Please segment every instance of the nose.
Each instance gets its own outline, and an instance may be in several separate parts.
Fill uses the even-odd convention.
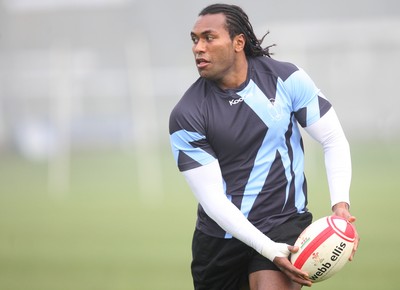
[[[196,55],[197,54],[205,52],[206,46],[206,44],[204,40],[200,39],[199,38],[198,42],[193,45],[193,51]]]

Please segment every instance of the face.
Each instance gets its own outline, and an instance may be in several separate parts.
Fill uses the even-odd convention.
[[[201,76],[217,82],[223,82],[223,79],[229,77],[237,71],[237,56],[238,49],[237,38],[243,38],[241,37],[236,37],[232,40],[226,27],[224,14],[208,14],[199,17],[196,22],[191,33],[193,44],[192,50],[195,57],[196,65],[200,75]]]

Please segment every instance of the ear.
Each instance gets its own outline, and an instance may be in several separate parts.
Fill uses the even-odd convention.
[[[238,52],[243,51],[245,46],[246,41],[244,35],[242,34],[240,34],[235,36],[233,42],[235,51]]]

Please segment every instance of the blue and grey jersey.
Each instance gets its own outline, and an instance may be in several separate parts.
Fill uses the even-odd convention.
[[[217,159],[220,164],[226,196],[258,229],[265,233],[275,226],[282,223],[294,214],[307,211],[307,188],[304,173],[304,148],[298,125],[306,127],[318,120],[331,108],[331,104],[323,96],[313,82],[305,72],[292,64],[277,61],[267,57],[248,58],[248,69],[247,80],[236,90],[222,90],[214,82],[200,77],[187,91],[172,111],[170,118],[170,138],[174,157],[180,171],[186,171],[209,163]],[[205,233],[217,237],[229,237],[204,211],[199,204],[196,228]]]

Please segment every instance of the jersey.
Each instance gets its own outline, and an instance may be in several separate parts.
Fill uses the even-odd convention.
[[[201,77],[188,89],[172,111],[170,117],[170,138],[173,154],[180,171],[186,171],[209,163],[217,159],[221,169],[226,196],[247,218],[255,227],[266,234],[275,226],[281,224],[295,214],[307,211],[307,185],[304,173],[304,148],[298,124],[304,127],[311,125],[318,120],[331,108],[331,104],[322,94],[305,72],[293,64],[279,61],[264,57],[249,57],[247,79],[239,88],[224,90],[219,88],[214,82]],[[198,205],[196,228],[211,236],[228,238],[232,237],[216,224]]]

